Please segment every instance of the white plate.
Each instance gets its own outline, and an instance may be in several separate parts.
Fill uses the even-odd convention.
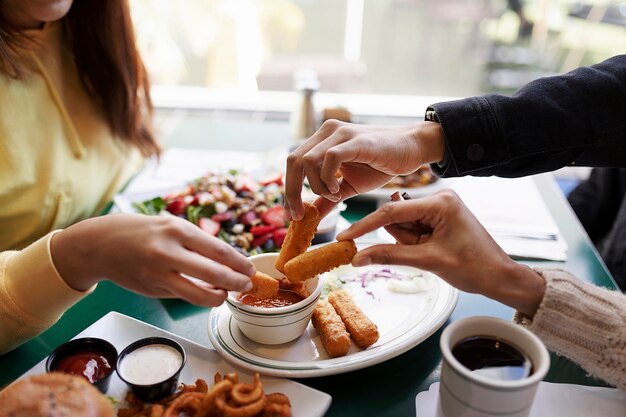
[[[430,195],[439,190],[450,186],[451,179],[443,179],[441,178],[431,184],[413,188],[401,188],[391,187],[387,188],[383,187],[363,193],[358,197],[378,200],[382,202],[386,202],[390,201],[390,195],[397,191],[401,194],[406,193],[413,198],[424,197]]]
[[[223,361],[221,357],[213,350],[146,323],[116,312],[110,312],[75,337],[97,337],[105,339],[112,343],[119,352],[125,347],[134,341],[145,337],[158,336],[164,336],[175,340],[183,346],[187,355],[187,362],[181,374],[180,381],[189,384],[194,383],[200,377],[210,383],[217,371],[223,374],[234,371],[233,366]],[[282,392],[289,397],[294,415],[305,417],[320,417],[324,415],[330,405],[332,399],[330,395],[289,380],[272,378],[265,375],[262,380],[266,392]],[[126,384],[115,373],[107,394],[122,401],[128,390]],[[44,373],[46,358],[21,376]],[[245,371],[237,369],[244,381],[251,381],[253,376]]]
[[[410,267],[392,265],[391,269],[409,274],[428,274],[433,284],[427,292],[409,294],[395,293],[388,290],[386,282],[382,279],[375,280],[363,288],[359,282],[348,282],[344,286],[352,295],[356,303],[378,327],[381,339],[365,351],[353,345],[347,355],[339,358],[330,358],[326,355],[317,332],[311,324],[300,338],[285,344],[272,346],[255,343],[243,335],[234,321],[227,306],[213,309],[209,317],[208,330],[211,343],[226,360],[246,369],[276,376],[305,378],[337,374],[364,368],[384,361],[399,355],[416,346],[430,336],[445,323],[456,305],[458,297],[458,291],[436,276]],[[346,265],[321,276],[326,280],[331,276],[349,277],[363,272],[377,270],[387,266],[375,265],[358,268]]]

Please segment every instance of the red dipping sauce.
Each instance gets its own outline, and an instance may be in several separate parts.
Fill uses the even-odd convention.
[[[271,308],[282,307],[298,303],[304,299],[302,296],[292,291],[280,289],[275,297],[267,299],[261,299],[248,295],[239,295],[238,300],[244,304],[257,307]]]
[[[112,367],[106,357],[94,351],[83,351],[69,355],[61,360],[55,370],[61,372],[84,377],[91,383],[93,383],[107,376],[112,371]]]

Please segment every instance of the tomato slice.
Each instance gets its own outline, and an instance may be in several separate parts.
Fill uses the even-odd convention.
[[[277,227],[283,227],[286,225],[285,212],[284,208],[278,205],[270,208],[261,215],[261,219],[265,224]]]
[[[261,179],[260,179],[259,183],[264,186],[266,186],[270,184],[276,184],[280,186],[283,185],[282,174],[280,173],[275,173],[270,175],[269,175]]]
[[[275,226],[269,225],[262,225],[258,226],[255,226],[251,227],[250,232],[256,237],[260,236],[273,232],[276,228]]]
[[[221,224],[215,221],[210,218],[204,217],[198,219],[198,226],[205,231],[210,234],[214,236],[217,236],[221,228]]]

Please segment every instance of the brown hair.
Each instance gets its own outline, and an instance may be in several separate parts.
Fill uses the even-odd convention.
[[[63,20],[70,44],[81,79],[86,89],[97,97],[106,117],[107,122],[113,134],[134,145],[146,156],[159,153],[159,148],[151,128],[151,118],[153,111],[147,74],[136,47],[129,7],[127,0],[111,0],[85,1],[75,0]],[[9,75],[18,78],[24,74],[26,68],[19,62],[20,54],[32,42],[9,22],[5,15],[7,11],[0,7],[0,68]]]

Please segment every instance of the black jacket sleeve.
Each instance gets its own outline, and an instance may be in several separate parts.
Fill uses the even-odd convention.
[[[494,94],[434,104],[431,106],[436,112],[443,129],[449,156],[447,164],[440,166],[433,164],[432,168],[440,176],[459,176],[463,175],[516,177],[554,170],[572,164],[586,166],[626,167],[626,55],[620,55],[593,66],[579,68],[563,75],[542,78],[527,84],[510,97]]]

